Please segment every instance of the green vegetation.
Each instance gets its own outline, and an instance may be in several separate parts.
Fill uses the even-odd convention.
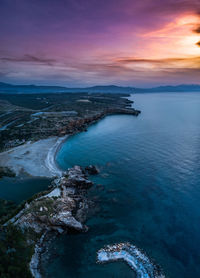
[[[24,233],[19,229],[15,225],[9,224],[6,226],[0,225],[0,278],[31,278],[32,276],[29,270],[29,266],[28,265],[31,259],[33,252],[33,246],[27,244],[27,235],[30,233],[24,232]],[[24,203],[17,207],[16,204],[10,201],[0,199],[0,224],[5,223],[6,218],[8,220],[23,208]],[[34,239],[34,235],[30,237]]]
[[[13,203],[13,202],[1,199],[0,200],[0,224],[2,225],[17,214],[23,209],[24,209],[26,203],[30,204],[34,199],[41,197],[44,195],[48,194],[51,190],[52,189],[40,192],[39,192],[35,194],[31,197],[25,201],[21,202],[18,206]]]
[[[32,276],[29,270],[29,264],[34,251],[34,243],[42,236],[37,234],[31,230],[26,230],[22,232],[19,228],[11,224],[6,225],[8,226],[3,226],[7,221],[13,217],[18,213],[24,208],[26,203],[31,203],[35,199],[47,194],[51,190],[39,192],[26,201],[17,206],[14,202],[0,199],[0,258],[0,278],[31,278]],[[50,212],[51,204],[50,205],[51,200],[47,200],[45,203],[41,198],[41,203],[48,208],[48,213]],[[29,243],[32,242],[32,245]]]
[[[100,94],[78,93],[70,94],[58,93],[56,94],[18,94],[0,94],[0,151],[2,151],[18,146],[28,141],[33,141],[54,136],[62,136],[66,134],[72,134],[86,129],[88,125],[98,120],[108,114],[108,110],[119,111],[131,106],[129,101],[123,97],[127,96],[123,94]],[[26,203],[30,204],[35,199],[47,194],[50,190],[36,194],[18,206],[11,202],[0,199],[0,278],[26,278],[31,277],[28,265],[31,259],[33,252],[33,243],[36,242],[41,235],[37,235],[31,230],[22,231],[12,224],[3,227],[5,223],[17,214],[24,208]],[[54,213],[54,210],[59,208],[56,201],[53,207],[53,199],[40,199],[34,207],[34,211],[39,217],[48,216]],[[13,176],[9,169],[3,168],[0,171],[0,177],[6,175]],[[64,112],[65,113],[45,113],[48,112]],[[131,111],[127,109],[126,113]]]
[[[24,208],[26,203],[31,203],[35,199],[47,194],[51,191],[49,190],[47,191],[39,192],[26,201],[23,202],[18,206],[13,202],[1,199],[0,200],[0,264],[0,278],[31,278],[32,276],[29,269],[29,264],[34,251],[34,243],[38,241],[42,234],[36,234],[33,230],[29,229],[23,231],[17,227],[10,223],[4,227],[4,225],[7,221],[13,217]],[[42,199],[35,205],[34,210],[39,213],[39,215],[49,214],[53,212],[53,200],[48,198],[46,199]],[[39,211],[41,206],[47,209],[43,211]]]
[[[7,101],[13,105],[22,107],[27,109],[40,110],[53,111],[76,110],[80,110],[91,109],[95,110],[95,108],[99,108],[102,104],[105,109],[105,104],[109,104],[109,108],[118,104],[122,103],[122,99],[125,103],[125,98],[123,99],[119,98],[127,96],[126,94],[104,94],[92,93],[94,94],[86,93],[49,93],[44,94],[0,94],[0,100]],[[80,99],[87,99],[91,102],[76,102]]]
[[[49,193],[50,190],[46,191],[40,192],[23,202],[17,206],[14,202],[0,199],[0,278],[31,278],[32,276],[29,270],[29,264],[34,251],[34,244],[42,235],[37,234],[31,230],[26,230],[22,232],[19,228],[11,224],[6,225],[8,226],[3,226],[7,221],[13,217],[18,213],[24,208],[26,203],[31,203],[33,200]],[[51,204],[50,205],[51,200],[45,201],[41,199],[41,203],[48,208],[48,213],[50,212]],[[32,242],[32,245],[29,243]]]
[[[15,177],[15,173],[10,169],[7,167],[0,167],[0,178],[4,177],[5,176],[11,177]]]
[[[16,210],[16,204],[14,202],[6,200],[0,199],[0,219],[1,219],[6,216],[12,211]]]
[[[17,206],[13,202],[4,200],[1,199],[0,202],[0,211],[4,212],[4,214],[0,215],[0,225],[2,225],[7,222],[7,221],[13,217],[23,209],[25,205],[25,202],[23,202]],[[7,207],[6,204],[8,201],[9,203],[9,204]]]
[[[27,214],[34,211],[38,216],[47,215],[49,216],[50,215],[54,212],[54,208],[53,206],[54,202],[53,199],[49,198],[44,198],[40,200],[39,199],[36,203],[35,201],[31,206],[29,210],[28,208],[26,211]],[[39,209],[42,208],[42,210]]]
[[[10,224],[6,227],[1,228],[0,237],[0,278],[27,278],[32,277],[31,273],[30,273],[28,265],[31,259],[33,252],[33,246],[28,246],[25,234],[15,226]]]
[[[47,102],[46,104],[45,98],[45,95],[40,96],[40,94],[36,95],[36,94],[31,95],[25,94],[19,94],[21,95],[15,94],[1,94],[0,97],[1,100],[7,101],[13,105],[14,105],[30,109],[38,110],[46,108],[49,106]]]
[[[107,113],[106,110],[112,110],[114,111],[130,107],[130,101],[125,98],[127,95],[123,94],[77,93],[49,93],[45,94],[0,94],[0,151],[6,150],[24,143],[26,141],[33,141],[46,138],[50,136],[62,136],[66,134],[70,134],[76,131],[86,130],[87,124],[84,120],[92,121],[93,118]],[[52,112],[56,112],[58,114],[52,114]]]

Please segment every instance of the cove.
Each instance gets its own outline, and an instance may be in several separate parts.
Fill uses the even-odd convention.
[[[8,177],[3,177],[0,181],[0,198],[3,199],[12,201],[16,203],[17,204],[19,204],[25,200],[30,198],[35,194],[42,191],[47,190],[49,185],[51,184],[51,180],[46,178],[36,177],[31,177],[27,176],[22,176],[12,178]]]
[[[49,257],[43,264],[43,268],[48,277],[85,277],[135,277],[135,273],[125,264],[121,262],[116,262],[101,265],[96,263],[96,252],[105,245],[121,242],[129,242],[142,250],[154,261],[160,266],[167,277],[176,278],[180,277],[185,278],[200,277],[199,261],[200,257],[200,237],[199,233],[200,213],[199,205],[200,191],[200,93],[160,93],[155,94],[138,94],[130,97],[135,101],[134,107],[142,111],[139,117],[120,115],[109,116],[89,128],[88,132],[84,132],[71,137],[63,145],[57,154],[56,161],[63,170],[76,165],[86,166],[93,163],[100,169],[100,174],[93,178],[96,185],[90,192],[90,197],[95,201],[96,207],[95,214],[86,222],[90,229],[87,233],[75,235],[62,235],[49,246]]]

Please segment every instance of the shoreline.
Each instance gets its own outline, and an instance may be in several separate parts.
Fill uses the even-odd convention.
[[[57,176],[61,177],[63,172],[59,167],[57,163],[56,162],[56,156],[61,147],[66,141],[69,136],[70,135],[66,135],[63,137],[59,137],[56,142],[50,149],[45,160],[45,164],[46,166],[53,175],[54,173],[56,177]]]
[[[165,278],[165,276],[162,272],[160,267],[153,262],[151,260],[145,253],[134,245],[133,245],[128,242],[124,243],[119,243],[111,245],[108,245],[97,251],[97,263],[107,263],[112,262],[123,261],[136,273],[137,277],[146,278],[144,277],[151,278],[149,277],[156,278]]]
[[[28,227],[39,236],[34,244],[34,249],[32,252],[32,256],[27,266],[35,278],[42,278],[41,260],[42,248],[45,246],[46,238],[43,232],[51,230],[59,234],[71,229],[84,232],[88,231],[88,227],[84,225],[88,212],[89,206],[85,193],[92,185],[92,182],[88,180],[81,167],[77,166],[71,168],[66,172],[62,170],[56,162],[56,156],[62,145],[66,141],[68,137],[87,130],[87,128],[101,120],[106,116],[122,114],[138,116],[140,111],[124,107],[117,107],[115,108],[108,108],[100,112],[93,115],[86,115],[83,117],[78,117],[72,121],[69,126],[63,124],[59,131],[55,133],[53,129],[43,135],[33,137],[38,141],[25,141],[23,145],[19,145],[0,153],[0,167],[8,168],[18,176],[25,174],[31,177],[45,177],[55,179],[52,183],[57,189],[54,189],[49,193],[40,198],[36,198],[25,204],[24,208],[12,218],[12,225],[16,225],[20,228]],[[60,195],[56,196],[54,191],[60,189]],[[7,138],[5,143],[9,143],[9,138]],[[41,128],[38,132],[42,132]],[[42,137],[46,139],[38,139]],[[13,144],[7,145],[11,147]],[[41,236],[40,230],[43,235]],[[26,236],[32,236],[28,234]]]
[[[62,144],[65,142],[69,135],[66,135],[62,137],[50,137],[46,139],[42,139],[35,142],[28,142],[24,144],[4,152],[0,153],[0,167],[7,167],[10,169],[18,176],[22,173],[28,174],[33,177],[41,177],[52,178],[58,176],[58,177],[62,176],[62,171],[56,163],[55,158],[58,151]]]
[[[0,153],[0,167],[4,168],[8,168],[17,176],[24,173],[29,175],[33,177],[41,177],[52,178],[57,176],[61,177],[63,172],[56,163],[55,158],[58,151],[62,145],[68,137],[87,130],[88,127],[96,123],[100,120],[107,116],[113,115],[122,114],[137,116],[141,113],[139,112],[141,111],[128,108],[121,109],[108,109],[101,113],[88,118],[80,119],[75,122],[73,127],[71,131],[63,130],[64,132],[62,137],[57,136],[49,137],[45,139],[41,139],[34,142],[29,141],[23,144],[13,148]]]
[[[30,202],[26,203],[22,210],[10,220],[6,224],[11,220],[13,225],[17,226],[21,229],[26,231],[26,238],[33,240],[34,248],[28,265],[31,273],[34,278],[43,278],[43,271],[41,264],[42,257],[48,250],[48,244],[53,240],[52,237],[56,237],[60,234],[71,232],[85,232],[89,229],[85,224],[85,215],[87,215],[89,207],[88,201],[86,197],[86,193],[93,184],[80,166],[74,166],[73,168],[69,168],[67,172],[64,172],[62,177],[55,179],[58,180],[57,186],[47,194],[37,197]]]

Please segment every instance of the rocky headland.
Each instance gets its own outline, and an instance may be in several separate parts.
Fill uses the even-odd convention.
[[[52,184],[52,188],[47,194],[46,192],[37,197],[30,202],[26,202],[23,208],[14,217],[4,224],[4,226],[12,224],[19,228],[25,235],[28,245],[34,246],[34,252],[30,264],[30,269],[33,277],[42,277],[40,271],[40,256],[44,246],[45,246],[45,241],[49,235],[58,235],[64,233],[85,232],[89,229],[85,224],[90,204],[87,198],[87,191],[93,184],[88,178],[86,174],[88,169],[92,169],[91,175],[97,173],[95,166],[90,166],[83,170],[80,166],[75,166],[69,169],[60,177],[53,180]]]
[[[66,140],[68,136],[84,131],[90,126],[108,115],[119,114],[138,116],[141,112],[131,107],[132,101],[118,95],[109,95],[98,94],[93,96],[86,94],[77,94],[68,96],[64,95],[54,97],[53,101],[51,96],[45,95],[45,104],[48,99],[48,107],[38,112],[31,110],[31,105],[28,101],[25,108],[19,108],[16,110],[16,106],[10,104],[9,109],[14,112],[6,113],[0,110],[0,125],[9,121],[13,122],[13,116],[19,118],[19,113],[22,113],[23,117],[25,112],[30,114],[30,121],[24,122],[26,118],[21,119],[21,122],[15,126],[10,125],[4,130],[0,130],[0,177],[12,174],[17,176],[23,173],[37,177],[53,177],[62,175],[62,173],[55,163],[55,155],[62,142]],[[43,98],[37,96],[36,98],[40,105],[43,105]],[[67,111],[69,104],[70,101],[70,111]],[[22,98],[24,102],[28,96],[24,96],[25,100]],[[55,104],[50,106],[50,101]],[[18,115],[15,115],[17,110]],[[19,95],[17,98],[21,98]]]
[[[41,192],[22,204],[8,215],[1,219],[2,229],[4,235],[18,236],[16,244],[23,242],[23,251],[26,247],[30,252],[23,264],[29,263],[31,274],[26,273],[28,278],[31,275],[36,278],[43,277],[40,268],[40,259],[46,243],[53,237],[63,233],[81,232],[85,232],[89,229],[85,224],[90,207],[90,203],[87,197],[87,191],[92,186],[92,182],[88,179],[88,175],[99,173],[95,166],[90,165],[84,169],[79,166],[74,167],[65,172],[61,171],[55,163],[55,156],[62,143],[68,136],[82,131],[86,131],[88,127],[108,115],[117,114],[126,114],[135,116],[139,115],[140,111],[131,108],[132,102],[121,95],[85,94],[52,95],[22,96],[6,99],[9,107],[9,111],[0,111],[2,129],[0,129],[0,177],[20,175],[25,173],[31,176],[53,178],[51,189],[46,192]],[[34,103],[34,109],[38,104],[38,110],[33,110],[32,103]],[[23,101],[24,108],[20,107],[20,101]],[[15,251],[16,255],[19,255],[19,251]],[[25,264],[24,269],[28,271]],[[18,263],[19,272],[21,271]]]
[[[141,112],[131,107],[133,102],[126,98],[130,95],[118,94],[108,94],[96,93],[92,94],[86,93],[81,93],[67,94],[64,93],[60,94],[33,94],[29,95],[25,94],[19,95],[12,95],[0,94],[0,151],[2,152],[21,145],[28,142],[33,142],[51,137],[60,137],[86,130],[88,126],[108,115],[115,114],[128,114],[136,116]]]

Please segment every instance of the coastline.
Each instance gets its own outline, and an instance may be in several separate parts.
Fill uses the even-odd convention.
[[[67,139],[68,135],[61,137],[52,137],[34,142],[28,142],[22,145],[1,153],[0,154],[0,166],[10,168],[18,177],[22,173],[24,173],[34,177],[42,177],[51,178],[62,175],[62,170],[58,166],[55,161],[55,157],[59,149],[63,142]]]
[[[119,261],[123,261],[136,273],[137,277],[145,278],[151,278],[149,277],[158,278],[165,278],[165,276],[162,272],[160,267],[152,262],[150,258],[141,250],[128,242],[124,243],[119,243],[111,245],[108,245],[101,249],[97,251],[97,263],[106,263]]]
[[[0,167],[9,169],[17,176],[24,173],[29,175],[33,177],[41,177],[52,178],[57,176],[61,177],[63,172],[56,163],[55,158],[57,152],[69,136],[74,135],[80,132],[88,130],[87,128],[107,116],[117,114],[123,114],[137,116],[140,114],[140,111],[132,108],[114,108],[106,109],[105,111],[90,117],[82,119],[78,119],[74,121],[70,130],[67,130],[65,127],[62,131],[63,137],[55,136],[50,136],[45,139],[41,139],[33,142],[29,141],[23,144],[0,153]]]
[[[40,259],[41,253],[42,247],[41,247],[45,237],[45,234],[43,234],[39,241],[35,246],[33,255],[32,256],[31,260],[29,264],[29,268],[32,276],[35,278],[42,278],[42,276],[39,269],[40,263],[41,257]]]
[[[43,254],[48,251],[48,245],[54,236],[56,237],[60,234],[71,232],[85,232],[89,229],[85,224],[85,216],[88,213],[89,205],[86,195],[87,191],[93,184],[80,166],[75,166],[72,168],[68,169],[68,171],[63,173],[62,177],[56,179],[58,184],[47,195],[46,193],[39,197],[36,196],[31,202],[27,202],[21,211],[5,224],[6,228],[7,223],[11,223],[26,232],[26,237],[34,246],[28,267],[31,273],[34,278],[43,278],[43,270],[41,267],[41,262]]]
[[[0,153],[0,166],[7,167],[13,171],[17,176],[24,173],[34,177],[39,177],[54,178],[58,177],[60,181],[64,173],[59,167],[55,161],[56,155],[59,150],[68,137],[87,130],[87,128],[107,116],[120,113],[125,114],[130,114],[126,111],[114,111],[110,111],[86,120],[82,123],[72,132],[61,137],[54,136],[46,139],[42,139],[35,142],[27,142],[24,144],[19,146]],[[46,241],[43,235],[35,245],[34,251],[29,264],[29,268],[33,277],[38,278],[42,277],[40,266],[41,260],[41,254]],[[85,207],[83,206],[82,210],[84,211]]]
[[[54,176],[58,176],[61,177],[63,172],[59,167],[57,163],[56,162],[56,156],[62,145],[67,139],[70,136],[68,135],[67,135],[63,137],[59,137],[56,142],[50,149],[47,154],[47,156],[45,160],[45,164],[46,166],[49,170]]]

